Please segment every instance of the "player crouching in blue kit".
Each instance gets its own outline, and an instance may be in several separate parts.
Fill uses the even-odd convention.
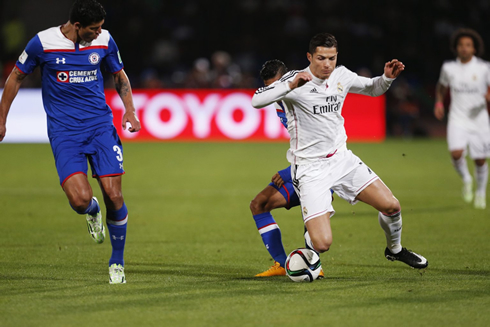
[[[0,142],[4,138],[6,131],[6,121],[9,110],[24,78],[39,66],[42,73],[42,95],[44,108],[47,116],[48,133],[61,185],[68,198],[70,205],[77,213],[86,215],[89,233],[96,243],[103,243],[105,236],[105,231],[100,208],[87,178],[88,161],[91,167],[93,177],[97,178],[103,195],[107,212],[106,221],[112,245],[112,253],[109,263],[109,283],[114,284],[126,283],[124,271],[124,252],[128,212],[122,195],[121,176],[125,173],[123,167],[123,149],[115,128],[111,108],[106,104],[101,64],[109,72],[113,74],[115,85],[125,107],[125,113],[122,120],[123,128],[130,123],[129,132],[137,132],[140,128],[140,123],[135,113],[130,83],[124,69],[117,45],[107,30],[102,29],[106,14],[101,4],[94,0],[76,0],[71,8],[69,20],[66,24],[48,29],[40,32],[30,40],[17,62],[6,83],[0,104]]]

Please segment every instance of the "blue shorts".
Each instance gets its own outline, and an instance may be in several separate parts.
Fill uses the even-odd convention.
[[[279,188],[272,181],[269,185],[273,187],[277,190],[283,195],[287,202],[286,209],[289,209],[296,206],[300,205],[299,198],[295,191],[292,183],[291,170],[291,165],[289,167],[278,172],[284,182],[283,186]]]
[[[65,183],[68,178],[76,174],[82,173],[87,175],[88,168],[87,159],[90,164],[93,177],[100,177],[115,176],[124,174],[123,163],[123,150],[121,142],[113,125],[107,125],[94,130],[74,135],[57,135],[50,137],[50,141],[61,186]]]

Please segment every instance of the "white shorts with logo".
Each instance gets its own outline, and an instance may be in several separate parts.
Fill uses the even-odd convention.
[[[340,197],[352,204],[357,203],[356,196],[368,186],[379,178],[374,171],[367,166],[355,155],[349,149],[338,153],[329,158],[323,158],[308,164],[291,166],[293,183],[300,200],[304,222],[330,212],[332,217],[335,212],[332,205],[331,189]]]
[[[490,133],[487,129],[476,131],[470,131],[457,125],[449,123],[447,127],[447,137],[448,147],[449,151],[461,150],[465,150],[469,147],[469,155],[471,159],[482,159],[490,157]]]

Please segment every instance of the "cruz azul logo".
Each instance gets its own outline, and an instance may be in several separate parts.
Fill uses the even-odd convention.
[[[58,82],[69,83],[84,83],[88,82],[97,81],[98,80],[97,75],[98,70],[96,68],[95,70],[83,71],[57,71],[56,76]]]
[[[69,72],[67,71],[58,71],[57,74],[57,80],[58,82],[62,82],[67,83],[69,79]]]
[[[96,52],[94,52],[90,54],[88,58],[89,62],[94,65],[98,64],[100,60],[100,55]]]

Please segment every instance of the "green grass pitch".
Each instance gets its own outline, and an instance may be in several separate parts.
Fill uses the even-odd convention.
[[[388,262],[383,255],[385,240],[375,210],[363,204],[352,206],[337,197],[333,203],[337,212],[332,221],[334,240],[331,250],[321,256],[326,278],[312,283],[295,283],[284,277],[260,279],[252,277],[273,264],[257,231],[249,210],[249,203],[257,193],[265,187],[274,173],[288,165],[285,159],[286,143],[128,143],[124,145],[126,174],[123,178],[123,191],[129,210],[129,222],[125,256],[127,285],[109,285],[107,267],[111,247],[108,238],[103,245],[94,244],[87,233],[84,218],[72,211],[59,185],[50,148],[48,144],[0,144],[0,326],[356,326],[490,326],[490,209],[477,210],[462,201],[460,194],[461,182],[452,167],[444,140],[389,140],[381,144],[348,144],[350,148],[381,177],[401,202],[404,224],[402,245],[426,256],[430,266],[422,273],[398,262]],[[299,208],[290,210],[278,209],[273,214],[280,227],[287,253],[303,245],[302,234],[303,228]],[[91,179],[95,195],[102,199],[97,184]]]

